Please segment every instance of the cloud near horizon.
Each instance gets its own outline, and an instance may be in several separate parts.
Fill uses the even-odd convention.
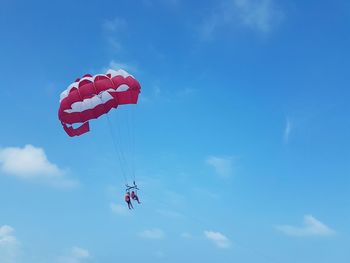
[[[335,231],[333,230],[329,227],[315,218],[311,215],[305,215],[304,218],[303,226],[299,226],[283,225],[276,226],[276,229],[285,234],[289,236],[295,236],[299,237],[310,236],[330,236],[335,234]]]

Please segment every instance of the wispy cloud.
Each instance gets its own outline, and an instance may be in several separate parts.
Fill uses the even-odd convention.
[[[292,123],[287,117],[286,122],[286,123],[284,131],[284,142],[287,143],[289,142],[289,139],[292,128]]]
[[[19,252],[19,243],[17,239],[14,234],[14,230],[11,226],[7,225],[3,225],[1,226],[0,227],[0,256],[1,262],[6,263],[13,263],[17,262],[17,260]]]
[[[161,86],[160,87],[159,83],[154,83],[149,89],[148,94],[141,93],[139,96],[141,103],[152,103],[156,101],[161,98],[163,100],[167,99],[163,96]]]
[[[204,234],[206,238],[214,243],[217,247],[222,248],[229,248],[231,245],[231,243],[229,239],[223,234],[219,232],[209,231],[204,231]]]
[[[125,215],[130,215],[129,211],[128,210],[125,205],[118,204],[112,203],[111,202],[110,207],[111,211],[116,214],[118,215],[127,216]]]
[[[13,245],[17,243],[17,240],[13,233],[14,231],[14,230],[11,226],[7,225],[2,225],[4,226],[0,226],[0,246],[4,246]]]
[[[129,71],[137,72],[138,71],[136,67],[136,66],[131,65],[126,63],[119,63],[113,60],[109,62],[109,68],[116,69],[123,69]]]
[[[214,168],[215,171],[219,176],[224,177],[230,177],[233,173],[233,157],[223,157],[211,156],[206,159],[206,163]]]
[[[202,25],[201,32],[204,37],[209,38],[220,28],[229,27],[235,27],[239,26],[249,28],[261,33],[269,33],[276,25],[280,23],[284,16],[284,13],[275,4],[273,0],[224,0],[217,8],[213,8],[212,14],[208,16],[206,20]]]
[[[330,228],[326,225],[315,218],[311,215],[305,215],[304,217],[304,221],[302,226],[298,226],[284,225],[276,226],[276,229],[287,235],[292,236],[297,236],[301,237],[306,236],[329,236],[335,234],[335,231]]]
[[[154,229],[145,230],[139,233],[139,235],[141,238],[150,239],[163,239],[165,236],[164,231],[158,228],[152,228]]]
[[[263,32],[269,32],[273,28],[274,24],[278,22],[282,19],[283,15],[282,11],[275,6],[273,0],[234,0],[234,5],[238,12],[239,18],[242,24],[253,29]]]
[[[109,69],[113,69],[115,70],[122,69],[128,71],[128,73],[133,75],[135,73],[139,72],[138,67],[130,63],[116,62],[118,61],[112,60],[108,63],[108,65],[107,67],[103,67],[100,71],[101,72],[105,72]]]
[[[120,52],[123,48],[122,43],[121,45],[120,39],[119,41],[116,37],[110,36],[107,37],[107,42],[111,48],[112,48],[114,52]]]
[[[41,148],[35,147],[31,145],[26,145],[22,148],[18,147],[14,147],[0,148],[0,170],[5,173],[13,176],[28,180],[41,180],[49,183],[55,186],[62,187],[72,187],[77,186],[78,182],[70,180],[65,177],[66,171],[62,170],[56,165],[50,162],[47,157],[44,150]]]
[[[127,26],[126,26],[127,24],[125,20],[121,18],[117,17],[111,20],[106,20],[103,24],[103,29],[107,31],[113,32],[117,32],[120,31],[125,30]]]
[[[152,84],[145,90],[145,93],[141,93],[139,97],[142,103],[152,103],[159,102],[176,103],[180,103],[185,100],[190,99],[194,99],[197,92],[197,89],[190,87],[183,86],[183,87],[179,86],[175,88],[169,87],[169,84],[165,84],[158,80],[154,80]]]
[[[58,263],[78,263],[85,262],[91,258],[89,251],[85,249],[78,247],[73,247],[68,255],[60,257],[58,260]]]
[[[111,20],[106,20],[102,25],[103,30],[106,36],[107,41],[110,46],[113,50],[114,52],[118,52],[122,51],[123,47],[120,35],[124,33],[127,28],[127,24],[126,22],[123,18],[117,17]]]

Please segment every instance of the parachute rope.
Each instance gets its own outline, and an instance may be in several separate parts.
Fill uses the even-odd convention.
[[[121,150],[117,150],[121,148],[120,147],[118,144],[117,140],[115,138],[115,134],[114,129],[110,120],[109,115],[107,112],[106,116],[109,128],[110,133],[112,140],[115,152],[119,161],[121,167],[121,171],[126,185],[128,182],[127,172],[124,169],[123,163],[125,163],[125,159]]]
[[[132,123],[131,124],[131,135],[132,139],[131,146],[132,154],[131,158],[132,166],[132,174],[134,183],[136,181],[135,160],[136,144],[135,133],[135,109],[136,108],[132,107],[131,114],[131,118],[130,118]]]
[[[125,164],[128,171],[128,174],[134,183],[136,181],[135,162],[135,136],[134,115],[133,113],[135,109],[134,107],[125,107],[126,114],[123,114],[123,121],[119,119],[119,123],[123,123],[125,124],[123,133],[122,130],[122,126],[118,125],[117,127],[117,131],[119,132],[118,136],[120,139],[122,134],[125,136],[124,145],[123,145],[121,146],[121,150],[125,149],[124,153],[125,153],[126,157]],[[116,113],[119,118],[121,114]],[[127,148],[122,146],[126,146],[127,143]]]
[[[129,155],[130,174],[134,182],[136,180],[135,175],[135,143],[134,120],[133,111],[134,107],[131,108],[133,109],[127,109],[127,117],[126,115],[127,121],[126,119],[127,137],[128,135],[127,141],[130,142]]]
[[[128,156],[127,148],[130,152],[130,141],[127,132],[122,132],[122,127],[121,125],[117,125],[117,133],[115,137],[119,138],[123,138],[123,142],[119,141],[120,142],[119,147],[121,155],[122,163],[121,165],[123,165],[126,171],[127,177],[126,175],[127,179],[131,179],[130,178],[131,174],[131,167],[129,167],[130,163],[130,156]],[[117,122],[127,124],[124,126],[128,126],[128,122],[124,120],[123,122],[120,118],[120,115],[117,111],[116,116],[118,117]],[[127,183],[129,183],[129,180],[128,181]]]

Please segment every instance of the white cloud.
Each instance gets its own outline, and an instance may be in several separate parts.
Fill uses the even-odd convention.
[[[120,62],[116,62],[115,60],[111,60],[108,65],[108,66],[101,69],[100,72],[107,72],[108,69],[112,69],[116,70],[121,69],[128,71],[128,73],[132,75],[136,72],[137,73],[139,71],[137,67],[131,64],[124,63]]]
[[[139,236],[146,239],[163,239],[165,236],[164,232],[160,229],[156,228],[148,230],[145,230],[139,233]]]
[[[220,28],[236,26],[246,27],[261,33],[269,33],[276,25],[280,23],[284,16],[283,12],[274,4],[273,0],[224,0],[217,8],[213,8],[213,12],[202,25],[201,30],[202,35],[207,38],[212,37],[214,32]]]
[[[213,167],[214,168],[216,173],[221,176],[224,177],[229,177],[232,175],[233,171],[233,158],[231,157],[223,157],[211,156],[206,159],[206,163]]]
[[[17,243],[17,239],[16,238],[13,234],[14,230],[11,226],[7,225],[2,225],[4,226],[0,226],[0,246],[4,246],[13,245]]]
[[[78,263],[85,262],[91,258],[89,251],[85,249],[78,247],[73,247],[68,255],[60,257],[58,260],[59,263]]]
[[[14,235],[14,230],[11,226],[7,225],[3,225],[1,226],[0,227],[0,258],[2,263],[13,263],[17,262],[19,251],[19,243],[17,239]]]
[[[90,254],[88,250],[77,247],[73,247],[72,249],[72,253],[71,253],[74,258],[81,259],[85,259],[90,257]]]
[[[121,215],[125,216],[126,215],[130,215],[129,211],[128,211],[129,209],[124,205],[112,203],[111,202],[110,207],[113,213],[118,214],[116,215]]]
[[[209,231],[204,231],[204,233],[205,237],[213,242],[217,247],[222,248],[229,248],[231,244],[230,240],[224,235],[223,234],[219,232]]]
[[[335,234],[335,231],[330,228],[315,218],[311,215],[305,215],[304,218],[303,226],[298,226],[284,225],[276,226],[276,229],[282,232],[287,235],[292,236],[328,236]]]
[[[5,172],[16,176],[25,178],[41,176],[59,176],[63,174],[63,172],[56,165],[49,162],[43,149],[35,147],[31,145],[27,145],[23,148],[11,147],[0,149],[0,155],[1,169]]]
[[[75,181],[69,180],[63,176],[65,176],[65,171],[61,169],[56,165],[50,162],[47,157],[43,149],[35,147],[31,145],[25,145],[23,148],[15,147],[0,148],[0,170],[6,174],[29,180],[32,179],[38,179],[45,180],[53,185],[60,187],[73,187],[79,184]]]

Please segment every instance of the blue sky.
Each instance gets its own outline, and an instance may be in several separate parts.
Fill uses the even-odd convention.
[[[5,263],[66,263],[135,261],[142,262],[222,262],[347,263],[350,259],[349,245],[350,241],[350,135],[349,79],[350,59],[350,2],[345,0],[332,1],[236,0],[200,1],[162,0],[118,1],[16,1],[2,0],[0,11],[0,51],[1,93],[0,116],[0,262]],[[92,121],[90,133],[70,139],[63,130],[58,119],[59,94],[75,79],[87,73],[104,73],[108,68],[123,68],[136,77],[143,87],[136,107],[121,107],[109,114],[112,125],[116,128],[111,136],[106,117]],[[122,172],[129,165],[135,170],[142,203],[130,212],[123,201],[124,183]],[[111,138],[117,140],[127,162],[119,162]],[[135,133],[135,152],[131,151],[133,143],[128,127]]]

